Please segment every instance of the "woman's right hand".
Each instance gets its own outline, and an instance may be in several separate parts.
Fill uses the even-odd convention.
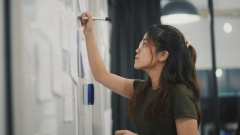
[[[92,18],[92,14],[90,12],[86,12],[82,14],[81,14],[79,18],[79,19],[81,22],[82,27],[84,27],[83,34],[84,32],[84,35],[91,33],[95,32],[94,31],[94,22]],[[86,20],[80,17],[88,17],[88,20]]]
[[[115,133],[115,135],[139,135],[128,130],[117,130]]]

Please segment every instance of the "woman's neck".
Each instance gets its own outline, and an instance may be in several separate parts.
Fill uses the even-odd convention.
[[[156,89],[160,87],[159,81],[159,77],[161,76],[158,75],[153,75],[151,76],[150,76],[153,90],[154,89]]]
[[[160,87],[159,81],[162,70],[163,69],[158,67],[156,70],[154,70],[148,71],[148,75],[149,75],[151,79],[152,87],[154,89],[156,89]]]

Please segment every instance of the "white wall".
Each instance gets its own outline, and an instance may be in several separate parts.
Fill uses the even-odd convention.
[[[4,45],[3,24],[3,0],[0,0],[0,135],[5,135],[5,119],[4,115],[5,110],[4,106],[5,102],[4,95],[5,95],[4,90],[5,90],[4,85],[4,71],[3,73],[4,69]]]
[[[216,60],[217,68],[240,68],[240,40],[239,36],[240,34],[240,17],[215,17],[215,40],[216,56]],[[175,28],[176,27],[182,31],[186,36],[188,36],[191,42],[196,49],[197,51],[197,64],[196,62],[197,69],[211,69],[212,66],[211,61],[211,50],[210,29],[210,20],[207,18],[202,18],[200,22],[189,24],[179,25],[175,25]],[[230,33],[226,33],[223,29],[223,25],[227,22],[231,24],[233,28],[232,32]]]

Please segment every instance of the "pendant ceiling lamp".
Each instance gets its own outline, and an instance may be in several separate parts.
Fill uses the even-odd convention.
[[[200,20],[201,18],[198,13],[197,9],[189,2],[185,1],[174,1],[176,2],[171,2],[166,5],[162,10],[161,22],[164,24],[182,24],[196,22]]]

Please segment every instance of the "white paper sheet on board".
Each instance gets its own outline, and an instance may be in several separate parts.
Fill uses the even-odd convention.
[[[77,38],[76,21],[76,17],[74,13],[71,13],[73,14],[69,17],[71,18],[70,23],[70,42],[69,46],[70,60],[70,72],[71,76],[75,82],[76,83],[78,84],[78,78],[77,57],[78,57],[77,54],[78,50],[77,49]]]
[[[37,98],[41,101],[46,101],[52,99],[53,97],[51,89],[51,77],[50,60],[50,44],[44,40],[40,40],[40,39],[35,43],[36,61],[36,65],[35,63],[36,69],[36,82]]]
[[[52,42],[52,77],[52,84],[53,88],[52,88],[54,93],[60,96],[63,96],[62,86],[62,75],[63,71],[62,66],[63,68],[62,61],[62,54],[60,38],[61,34],[60,33],[61,25],[60,25],[61,20],[61,16],[60,2],[56,2],[56,6],[57,5],[54,10],[55,10],[55,15],[54,22],[56,22],[54,26],[53,27],[53,32],[54,34],[52,35],[54,40]]]
[[[56,23],[54,19],[55,17],[55,10],[56,6],[55,5],[54,6],[55,2],[54,0],[36,0],[35,2],[34,0],[34,5],[35,13],[34,18],[35,16],[35,21],[42,32],[46,35],[51,38],[51,36],[53,33],[53,28]]]
[[[69,42],[70,38],[69,40],[70,36],[69,35],[71,31],[70,30],[70,21],[71,9],[69,8],[65,8],[62,4],[61,6],[61,11],[62,9],[61,18],[61,36],[62,42],[61,40],[62,49],[66,51],[69,51],[69,46],[70,40]]]
[[[86,12],[87,10],[87,5],[88,7],[87,0],[78,0],[78,2],[80,9],[81,12]]]
[[[64,122],[72,122],[74,118],[73,113],[74,112],[73,107],[73,86],[70,76],[68,74],[64,74],[65,81],[64,84],[64,91],[63,106],[63,116],[64,116],[63,118]]]
[[[60,47],[60,44],[59,46],[53,45],[54,47],[53,46],[52,57],[52,86],[53,86],[52,88],[54,93],[60,96],[63,96],[62,83],[62,77],[63,71],[62,66],[63,68],[62,59],[62,51]]]

